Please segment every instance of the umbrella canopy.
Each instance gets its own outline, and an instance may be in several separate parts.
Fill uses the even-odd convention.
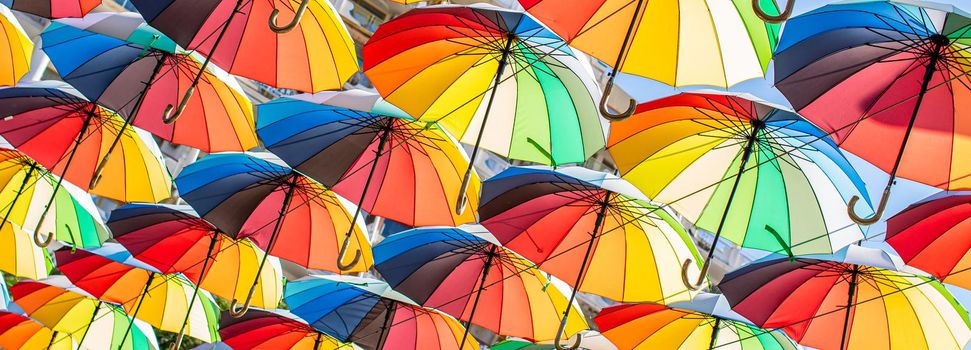
[[[851,196],[866,193],[864,183],[833,142],[825,138],[825,134],[795,114],[737,96],[684,93],[640,105],[632,118],[613,124],[608,148],[622,175],[655,201],[666,203],[698,227],[716,234],[715,245],[720,237],[743,247],[789,255],[830,253],[864,237],[864,231],[846,216],[842,209]],[[710,253],[702,270],[707,271]]]
[[[656,349],[660,348],[682,350],[726,349],[745,350],[794,350],[802,348],[795,344],[781,331],[765,330],[738,319],[724,314],[722,309],[728,309],[728,305],[720,295],[708,294],[700,294],[695,301],[678,303],[674,306],[667,306],[653,303],[616,305],[603,309],[594,319],[599,328],[608,339],[620,348],[627,349]]]
[[[438,309],[467,322],[481,326],[498,334],[543,341],[556,338],[560,318],[569,311],[563,334],[566,338],[588,327],[578,307],[567,303],[567,297],[557,285],[551,285],[552,281],[531,262],[500,244],[497,239],[480,227],[468,226],[464,228],[432,227],[415,229],[392,235],[375,246],[375,268],[393,288],[424,306]]]
[[[11,287],[11,291],[18,305],[32,318],[54,330],[70,336],[76,341],[79,347],[94,349],[159,349],[154,331],[149,325],[141,321],[131,319],[121,307],[98,300],[73,285],[63,276],[53,276],[47,279],[39,281],[21,281]],[[135,326],[129,331],[128,327],[133,321]],[[130,332],[128,336],[124,336],[125,332]]]
[[[38,349],[61,350],[71,350],[76,349],[76,345],[68,334],[53,331],[34,320],[26,316],[20,314],[7,311],[0,311],[0,347],[8,349]]]
[[[638,301],[671,302],[690,299],[693,295],[681,282],[678,266],[687,259],[699,260],[693,243],[679,222],[665,211],[647,202],[642,193],[626,181],[615,176],[578,167],[571,167],[554,170],[537,167],[524,168],[513,167],[487,180],[483,186],[483,204],[480,209],[480,222],[506,247],[537,263],[537,267],[569,283],[580,291],[599,295],[618,301]],[[696,263],[692,273],[698,273]]]
[[[376,88],[389,102],[420,120],[437,121],[462,142],[479,146],[509,158],[553,165],[582,162],[603,146],[606,133],[604,121],[598,117],[593,96],[599,96],[590,70],[561,39],[526,14],[482,4],[468,6],[433,6],[414,9],[382,25],[364,47],[364,70]]]
[[[359,200],[358,206],[372,215],[380,216],[411,226],[447,225],[452,226],[474,222],[478,204],[479,180],[475,173],[465,194],[469,200],[466,207],[472,209],[456,215],[452,208],[457,199],[463,172],[469,165],[468,158],[456,141],[436,124],[413,120],[374,94],[355,90],[342,92],[323,92],[313,95],[296,95],[259,105],[258,134],[268,149],[301,172],[319,181],[344,197]]]
[[[119,244],[107,243],[101,248],[89,251],[85,250],[71,251],[62,248],[54,253],[60,270],[75,285],[98,299],[122,305],[126,313],[159,329],[170,332],[179,332],[183,324],[187,325],[187,335],[206,342],[214,342],[219,340],[217,329],[219,313],[219,308],[212,297],[206,291],[199,291],[196,298],[193,284],[180,275],[166,275],[135,259]],[[191,310],[190,317],[184,316]]]
[[[17,224],[6,222],[0,229],[0,271],[22,278],[39,279],[47,277],[51,268],[50,257],[47,250],[39,247],[32,242],[31,235],[26,232]]]
[[[778,258],[759,261],[726,275],[719,286],[735,311],[764,328],[781,328],[798,343],[820,349],[960,349],[971,340],[971,328],[966,311],[953,299],[940,282],[906,272],[896,271],[890,258],[880,250],[851,246],[833,256],[807,256],[794,259]]]
[[[358,344],[367,349],[479,349],[478,341],[459,337],[466,329],[455,319],[438,311],[421,307],[405,296],[392,290],[388,284],[376,279],[347,276],[316,276],[312,275],[289,283],[285,299],[292,312],[318,330],[341,340]]]
[[[888,219],[886,240],[902,258],[908,264],[930,273],[945,283],[953,284],[971,290],[971,235],[968,235],[968,228],[971,223],[971,195],[954,195],[917,204]]]
[[[168,48],[160,33],[146,26],[137,26],[129,32],[129,28],[136,23],[132,13],[92,15],[83,19],[53,22],[41,35],[46,53],[65,81],[71,84],[88,98],[116,111],[127,121],[172,142],[197,148],[205,152],[244,151],[257,145],[251,104],[234,78],[214,67],[206,69],[204,77],[195,87],[195,94],[188,101],[180,117],[171,124],[162,119],[165,106],[178,104],[180,96],[189,88],[195,73],[201,69],[200,62],[193,56],[179,50],[169,51],[154,46],[157,41],[161,47]],[[155,36],[159,38],[145,43],[143,38]]]
[[[102,4],[102,0],[0,0],[0,4],[15,10],[50,19],[56,18],[75,17],[82,17],[95,8]]]
[[[224,312],[220,326],[220,334],[225,344],[236,350],[263,349],[323,350],[354,349],[353,344],[343,343],[332,337],[317,330],[286,310],[270,310],[254,309],[241,318],[232,317],[228,312]]]
[[[971,134],[966,126],[971,120],[962,98],[971,93],[967,50],[971,44],[971,16],[952,7],[928,2],[894,1],[868,1],[825,6],[788,20],[775,57],[775,84],[801,114],[827,132],[846,150],[867,160],[890,174],[880,210],[884,206],[896,176],[951,190],[971,190],[971,167],[965,145]],[[881,215],[867,218],[853,211],[856,220],[865,223],[875,223]]]
[[[19,23],[7,7],[0,6],[0,86],[9,86],[16,85],[21,78],[29,72],[32,53],[34,45],[28,37]],[[22,2],[26,3],[33,2],[33,0],[20,0],[17,2]]]
[[[349,78],[358,71],[358,60],[353,42],[338,13],[327,0],[256,0],[252,1],[230,0],[133,0],[131,1],[151,26],[157,28],[183,47],[210,57],[212,62],[233,74],[255,80],[271,86],[307,92],[340,89]],[[292,20],[291,24],[276,28],[267,26],[267,18],[276,23]]]
[[[104,181],[97,182],[89,191],[93,194],[121,201],[133,201],[156,202],[171,196],[171,180],[155,142],[148,137],[125,125],[124,121],[115,113],[76,95],[59,84],[50,83],[0,89],[0,115],[9,116],[0,121],[0,135],[16,148],[56,174],[74,184],[84,186],[91,184],[99,167]],[[118,155],[101,164],[108,146],[120,133],[120,143],[115,151]],[[55,193],[59,186],[55,184]]]

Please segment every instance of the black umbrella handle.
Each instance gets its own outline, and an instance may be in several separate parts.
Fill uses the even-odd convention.
[[[280,12],[278,9],[274,8],[269,16],[268,23],[269,27],[276,33],[281,34],[289,32],[297,26],[301,20],[309,4],[309,0],[302,0],[301,4],[299,5],[291,22],[283,26],[278,26],[276,22]]]

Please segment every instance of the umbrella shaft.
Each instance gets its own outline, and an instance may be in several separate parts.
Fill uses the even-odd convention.
[[[718,336],[721,319],[715,315],[714,319],[715,319],[713,326],[712,335],[710,341],[709,347],[708,348],[709,350],[713,350],[715,348],[717,341],[717,336]],[[788,0],[791,1],[793,0]]]
[[[207,272],[207,268],[217,242],[219,233],[214,231],[212,234],[213,235],[208,248],[207,253],[202,265],[200,274],[195,284],[192,296],[186,310],[186,314],[179,331],[179,335],[174,345],[175,349],[179,349],[185,328],[189,320],[194,303],[197,298],[200,286]]]
[[[129,334],[130,333],[145,296],[147,294],[156,275],[153,271],[149,276],[148,280],[139,298],[133,313],[132,313],[130,321],[122,338],[119,344],[123,345]]]
[[[78,342],[78,346],[80,349],[92,325],[96,321],[99,309],[102,305],[103,301],[99,300],[94,309],[92,316],[79,341]]]
[[[573,303],[583,280],[585,269],[589,261],[590,256],[596,241],[600,234],[607,210],[609,206],[609,200],[611,192],[607,191],[602,202],[596,218],[594,227],[582,261],[580,267],[574,287],[563,314],[561,323],[565,324],[566,322]]]
[[[495,254],[495,246],[490,246],[490,249],[488,253],[488,257],[485,263],[480,284],[476,292],[469,318],[462,338],[460,344],[459,350],[463,350],[469,333],[479,301],[481,293],[484,289],[488,273],[491,268]]]
[[[343,244],[348,244],[350,238],[353,233],[354,228],[358,218],[359,217],[371,183],[386,144],[391,132],[391,128],[394,121],[391,117],[388,117],[388,123],[382,131],[375,155],[375,158],[370,169],[354,214],[349,228],[345,236]],[[344,257],[338,257],[339,259]]]
[[[392,317],[391,316],[395,308],[396,304],[393,300],[387,308],[385,313],[385,317],[384,321],[382,325],[381,331],[379,334],[379,338],[375,350],[382,350],[385,342],[387,338],[387,334],[390,330]]]
[[[845,315],[840,349],[845,350],[847,345],[846,343],[849,337],[848,333],[850,329],[849,324],[856,291],[856,287],[858,282],[858,273],[859,275],[858,265],[854,264],[851,271],[851,279],[849,283],[849,289]]]
[[[253,290],[259,282],[262,271],[273,247],[275,243],[284,218],[292,198],[293,193],[296,187],[296,174],[293,174],[289,184],[281,207],[279,216],[276,221],[275,225],[268,242],[266,251],[265,251],[257,270],[250,291],[249,297],[253,295]],[[247,305],[248,303],[249,299],[247,299]]]
[[[616,61],[612,68],[612,72],[608,78],[610,82],[614,81],[626,56],[626,52],[631,38],[632,37],[640,15],[644,0],[638,0],[628,28],[618,54]]]
[[[92,120],[95,116],[97,105],[92,102],[92,110],[89,111],[75,141],[75,145],[72,147],[60,176],[53,189],[52,194],[38,219],[38,223],[34,230],[35,232],[39,230],[56,197],[58,189],[59,190],[79,147],[83,140]],[[72,244],[76,244],[72,239]],[[53,232],[49,234],[55,234]]]
[[[14,208],[16,203],[23,193],[24,190],[29,182],[31,176],[36,168],[36,164],[32,160],[28,169],[25,175],[23,180],[15,196],[9,204],[9,208],[5,214],[2,221],[0,221],[0,230],[5,225]],[[38,182],[40,179],[38,177]]]
[[[319,332],[318,331],[314,341],[313,350],[318,350],[320,345],[322,333]]]
[[[465,176],[467,178],[470,176],[479,150],[479,146],[483,137],[491,110],[497,91],[502,80],[502,75],[508,62],[508,60],[514,38],[510,37],[507,37],[506,41],[494,80],[493,86],[483,116],[482,120],[476,139]]]
[[[138,98],[135,103],[132,110],[124,120],[122,127],[119,130],[107,151],[105,157],[100,161],[106,163],[111,153],[120,141],[126,128],[133,123],[147,95],[149,89],[164,66],[164,61],[171,55],[163,51],[148,80],[144,83],[144,87],[140,93]]]
[[[935,54],[932,54],[926,66],[920,90],[907,127],[904,134],[894,165],[890,173],[890,177],[886,188],[888,189],[892,186],[910,136],[914,126],[923,100],[933,76],[937,69],[937,64],[940,58],[940,52],[944,45],[942,44],[936,44],[935,49]]]
[[[245,0],[238,0],[232,12],[220,31],[220,32],[213,43],[209,53],[200,67],[189,88],[192,89],[197,86],[211,61],[212,56],[214,56],[232,21],[236,15],[236,14],[241,12],[240,7]]]

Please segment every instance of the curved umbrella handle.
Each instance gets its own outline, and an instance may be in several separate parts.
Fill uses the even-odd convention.
[[[460,215],[464,213],[466,205],[468,204],[468,199],[466,193],[469,187],[471,179],[471,169],[472,165],[470,163],[469,168],[464,177],[461,185],[459,191],[458,196],[454,210],[455,214]]]
[[[302,17],[308,6],[310,0],[303,0],[295,12],[294,17],[291,22],[284,26],[278,26],[276,22],[280,12],[278,9],[274,8],[271,13],[269,17],[268,24],[271,29],[275,32],[280,34],[289,32],[297,26],[302,18]]]
[[[162,119],[165,124],[172,124],[179,118],[186,108],[189,101],[191,97],[194,94],[195,84],[188,89],[178,105],[177,109],[171,104],[167,105],[163,113],[163,117]],[[176,111],[173,113],[173,109]]]
[[[359,248],[355,250],[355,255],[351,262],[347,264],[344,264],[343,261],[348,249],[350,240],[350,235],[346,235],[341,248],[337,257],[336,263],[339,270],[343,272],[350,271],[360,260],[362,256],[362,252]]]
[[[107,164],[110,157],[111,157],[111,153],[109,150],[101,160],[98,165],[93,175],[88,187],[89,190],[97,186],[101,179],[103,171]]]
[[[604,117],[610,121],[621,121],[631,116],[635,111],[637,102],[633,99],[630,99],[627,110],[619,114],[612,114],[607,108],[607,101],[609,96],[612,91],[614,83],[615,72],[607,82],[601,98],[599,106],[600,112]]]
[[[759,18],[766,22],[771,23],[780,23],[790,18],[794,7],[795,0],[786,0],[786,5],[782,12],[778,15],[770,15],[763,11],[760,5],[760,0],[752,0],[752,6],[755,13]]]
[[[882,194],[881,201],[872,217],[868,218],[864,218],[857,214],[855,208],[856,203],[860,200],[860,197],[855,195],[851,198],[848,204],[847,210],[850,217],[855,223],[862,225],[871,225],[879,221],[883,215],[886,208],[890,193],[890,189],[886,188]]]
[[[559,350],[574,350],[579,348],[582,340],[579,335],[574,343],[574,344],[565,347],[561,344],[563,336],[567,322],[569,309],[572,305],[567,305],[567,312],[565,312],[558,329],[556,337],[554,343],[554,347]]]
[[[53,232],[48,234],[46,239],[41,239],[41,235],[40,231],[35,231],[33,235],[33,239],[35,244],[39,247],[41,248],[45,248],[51,244],[55,235]]]
[[[250,307],[252,298],[255,292],[256,284],[254,284],[251,288],[243,305],[240,307],[237,299],[233,298],[229,311],[231,316],[235,318],[239,318],[245,315]]]
[[[174,343],[171,345],[170,350],[178,350],[181,348],[181,344],[183,339],[185,330],[184,329],[179,333],[178,334],[176,339]]]
[[[702,271],[700,273],[698,279],[695,283],[690,283],[688,275],[688,270],[693,263],[693,259],[687,258],[684,262],[682,266],[681,273],[681,277],[684,285],[688,288],[692,290],[700,290],[702,286],[710,264],[707,263],[703,265]]]

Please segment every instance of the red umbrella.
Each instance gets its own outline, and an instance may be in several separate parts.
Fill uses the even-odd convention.
[[[896,250],[906,263],[930,273],[945,282],[969,289],[971,286],[971,226],[971,194],[946,197],[917,204],[888,219],[886,241]]]

